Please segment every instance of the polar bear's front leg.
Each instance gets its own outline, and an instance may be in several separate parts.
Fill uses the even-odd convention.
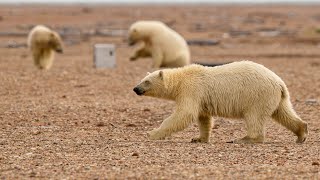
[[[156,69],[160,68],[163,63],[163,55],[160,49],[158,47],[157,49],[153,49],[152,52],[153,63],[152,68],[156,68]]]
[[[172,133],[180,131],[184,129],[192,122],[194,118],[193,115],[186,111],[187,112],[176,112],[174,113],[169,117],[163,121],[160,127],[149,132],[148,133],[150,139],[155,140],[159,140],[171,135]]]
[[[194,138],[190,141],[194,143],[200,142],[203,143],[208,143],[211,132],[213,122],[211,116],[203,115],[201,115],[198,120],[198,122],[200,133],[200,137],[198,138]]]
[[[136,60],[140,57],[151,57],[151,53],[144,47],[140,49],[135,52],[133,56],[130,57],[131,62],[132,61]]]

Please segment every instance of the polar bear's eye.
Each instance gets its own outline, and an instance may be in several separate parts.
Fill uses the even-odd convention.
[[[152,83],[148,80],[146,80],[145,83],[146,85],[150,85]]]

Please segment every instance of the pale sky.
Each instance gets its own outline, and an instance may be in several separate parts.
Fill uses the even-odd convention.
[[[293,3],[319,3],[320,1],[320,0],[0,0],[0,3],[97,3],[101,2],[106,3],[199,3],[203,2],[212,3]]]

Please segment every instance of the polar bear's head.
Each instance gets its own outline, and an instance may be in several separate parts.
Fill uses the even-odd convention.
[[[137,21],[130,26],[128,33],[128,42],[130,46],[135,45],[137,42],[142,41],[149,41],[151,37],[157,34],[158,34],[159,30],[164,27],[164,24],[162,22],[156,21]]]
[[[131,46],[135,45],[140,39],[142,39],[140,34],[137,28],[130,28],[128,36],[128,44]]]
[[[133,90],[136,94],[141,96],[142,95],[156,97],[160,97],[165,91],[164,74],[162,70],[159,70],[152,73],[148,73],[148,75],[144,78],[141,81]]]
[[[50,32],[49,39],[49,46],[54,50],[59,53],[63,53],[62,42],[61,38],[59,34],[55,32]]]
[[[136,44],[137,42],[146,38],[145,36],[146,36],[144,32],[144,28],[145,24],[144,26],[145,23],[139,22],[139,21],[135,23],[131,25],[131,26],[128,33],[128,42],[130,46],[132,46]]]

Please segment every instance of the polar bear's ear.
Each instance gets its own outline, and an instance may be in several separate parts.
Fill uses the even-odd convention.
[[[150,75],[152,73],[148,72],[147,71],[147,75]]]
[[[163,71],[159,71],[159,76],[163,81]]]
[[[50,32],[50,37],[52,40],[55,36],[56,35],[52,32]]]

